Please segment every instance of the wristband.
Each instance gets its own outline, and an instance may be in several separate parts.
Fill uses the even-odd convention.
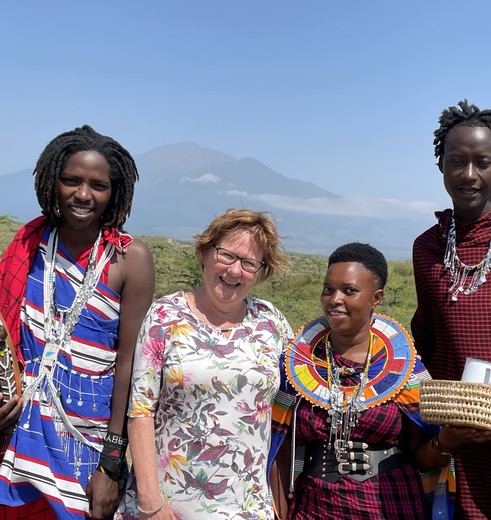
[[[102,453],[99,459],[98,467],[103,468],[101,472],[106,474],[115,480],[120,480],[123,475],[125,467],[125,461],[114,457],[110,457],[103,454]]]
[[[110,432],[108,432],[105,441],[112,444],[113,444],[117,446],[121,446],[122,448],[126,448],[128,444],[128,439],[117,434]]]
[[[103,467],[104,466],[98,465],[97,470],[103,474],[106,475],[112,480],[116,482],[119,482],[121,479],[121,477],[119,477]]]
[[[125,454],[128,443],[128,439],[118,434],[108,432],[103,446],[102,452],[99,459],[99,465],[101,472],[109,476],[112,480],[119,481],[123,475],[125,467]]]
[[[128,444],[128,439],[112,432],[108,432],[103,447],[102,454],[112,457],[123,459],[125,455]]]

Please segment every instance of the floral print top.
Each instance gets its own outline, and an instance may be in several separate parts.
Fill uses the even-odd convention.
[[[188,305],[184,292],[180,291],[157,300],[152,306],[142,327],[136,350],[129,410],[129,417],[155,416],[157,459],[161,495],[169,500],[177,518],[181,520],[229,518],[234,519],[273,520],[274,516],[266,473],[266,466],[271,434],[271,405],[279,386],[279,360],[293,334],[286,319],[271,303],[252,297],[246,298],[247,312],[243,322],[234,328],[227,339],[221,331],[206,324],[194,315]],[[136,488],[134,477],[129,480],[125,498],[120,508],[120,518],[138,518]]]

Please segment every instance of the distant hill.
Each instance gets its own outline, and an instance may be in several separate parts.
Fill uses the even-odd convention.
[[[317,256],[294,253],[287,255],[291,265],[286,272],[276,274],[270,279],[254,288],[254,295],[273,302],[285,314],[295,332],[304,323],[320,315],[321,311],[319,298],[326,269],[326,260]],[[139,237],[146,242],[151,249],[155,263],[156,285],[154,294],[155,298],[179,289],[187,289],[199,286],[202,280],[202,271],[194,255],[194,247],[192,243],[179,241],[166,237],[143,237]],[[383,302],[377,309],[379,313],[391,315],[409,330],[410,320],[416,307],[416,299],[411,262],[407,261],[389,262],[389,277]],[[5,216],[0,214],[0,257],[21,224]]]
[[[415,237],[431,223],[431,211],[423,212],[417,207],[401,206],[398,201],[370,200],[355,200],[322,189],[312,183],[286,177],[252,158],[236,158],[221,152],[204,148],[192,143],[179,143],[161,146],[135,157],[140,174],[131,215],[127,223],[128,230],[134,234],[150,236],[165,236],[180,240],[189,241],[194,233],[201,231],[213,217],[229,207],[243,207],[271,212],[276,219],[286,250],[326,256],[338,245],[351,241],[366,241],[381,249],[389,259],[406,259],[410,257],[411,245]],[[0,175],[0,213],[14,216],[21,221],[27,221],[39,213],[33,187],[32,170],[23,170],[10,174]],[[351,194],[356,189],[347,178],[346,191]]]

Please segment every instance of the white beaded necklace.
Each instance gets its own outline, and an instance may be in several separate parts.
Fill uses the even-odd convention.
[[[363,391],[368,379],[368,372],[370,365],[376,337],[370,330],[369,348],[358,383],[350,393],[343,391],[341,383],[341,376],[345,377],[349,375],[353,375],[355,372],[352,368],[340,367],[335,363],[333,351],[329,338],[330,333],[326,335],[325,341],[327,381],[330,392],[331,407],[328,411],[328,417],[327,421],[330,426],[328,445],[329,450],[333,444],[336,453],[340,450],[344,449],[350,437],[351,431],[357,425],[360,415],[366,408]]]
[[[49,371],[56,358],[59,349],[70,341],[70,336],[76,324],[79,320],[82,311],[93,292],[99,279],[101,271],[101,261],[97,267],[96,257],[102,234],[101,230],[91,250],[87,267],[82,283],[78,288],[71,306],[66,309],[60,309],[56,303],[56,263],[58,240],[58,229],[51,232],[47,246],[44,273],[44,313],[45,349],[43,355],[42,368]]]
[[[450,270],[452,284],[448,291],[452,293],[451,300],[456,302],[460,293],[468,295],[477,291],[480,285],[486,282],[486,276],[491,269],[491,240],[487,252],[481,262],[475,265],[467,265],[460,260],[456,251],[456,240],[455,219],[452,212],[447,239],[447,243],[444,260],[444,267]],[[470,282],[467,283],[468,275],[473,272]]]

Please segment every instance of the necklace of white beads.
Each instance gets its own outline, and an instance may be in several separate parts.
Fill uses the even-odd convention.
[[[452,213],[448,234],[444,262],[445,268],[449,269],[451,276],[451,286],[449,289],[452,301],[457,301],[460,294],[468,295],[477,291],[480,285],[486,282],[486,276],[491,269],[491,240],[489,244],[488,250],[483,259],[478,263],[474,265],[468,265],[462,262],[459,257],[456,250],[456,238],[455,219]],[[470,281],[468,280],[471,273]]]
[[[61,308],[56,301],[56,264],[58,241],[58,230],[54,230],[50,235],[46,251],[44,275],[44,320],[45,340],[46,344],[43,357],[42,369],[49,370],[56,359],[57,354],[60,349],[70,342],[72,332],[80,317],[82,311],[94,291],[100,276],[102,261],[97,267],[97,253],[101,238],[100,232],[91,250],[86,271],[82,282],[76,291],[74,299],[69,308]]]

